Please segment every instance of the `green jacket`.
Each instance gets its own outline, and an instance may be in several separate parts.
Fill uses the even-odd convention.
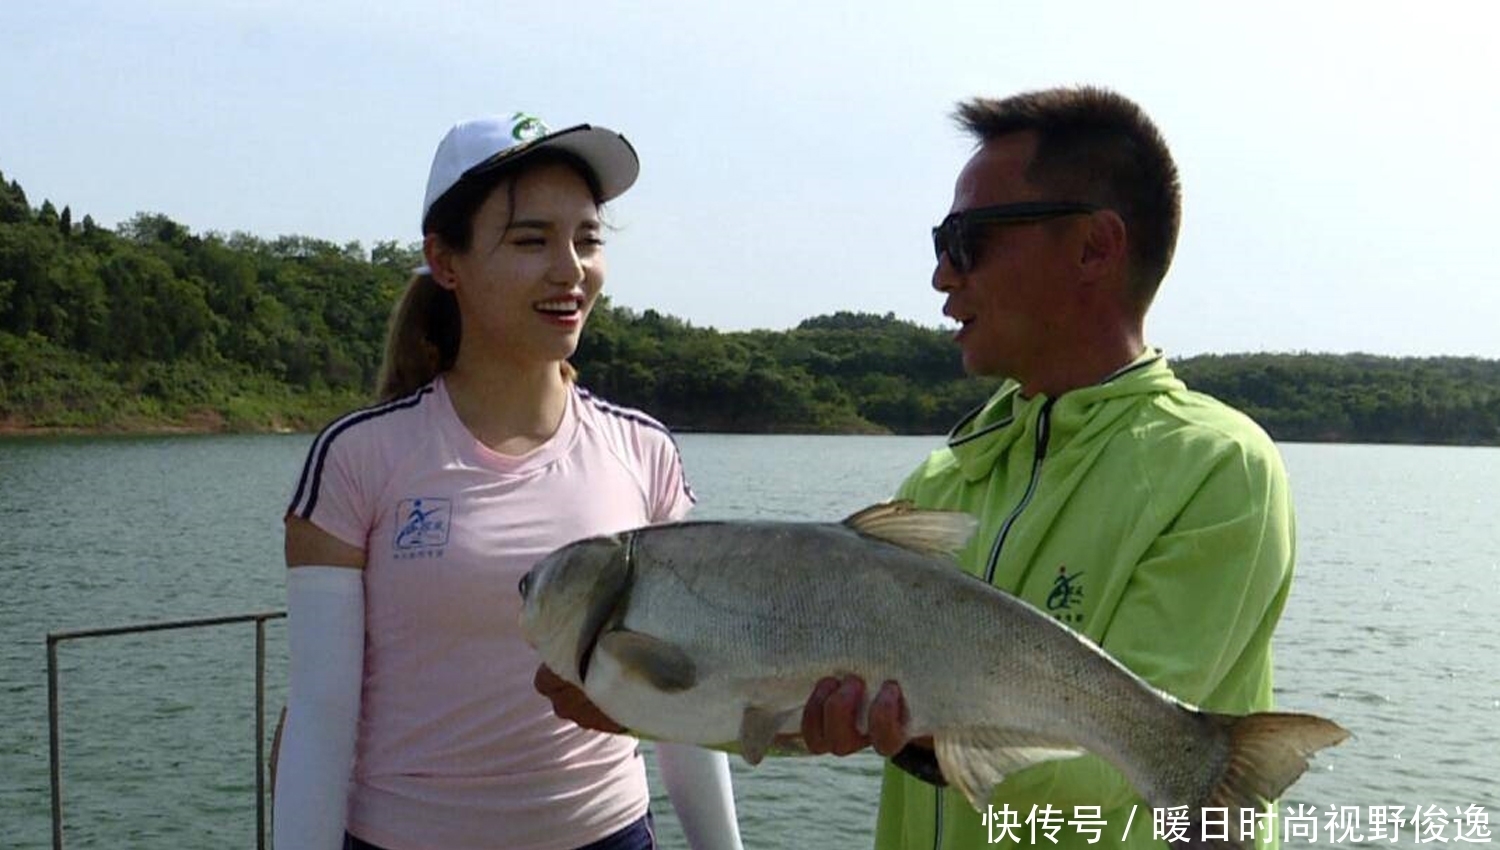
[[[1088,637],[1142,677],[1185,701],[1217,712],[1244,713],[1273,707],[1271,639],[1293,579],[1294,523],[1284,468],[1271,439],[1251,420],[1218,401],[1185,389],[1159,352],[1150,351],[1103,382],[1058,396],[1023,398],[1011,381],[952,431],[946,447],[935,451],[903,484],[898,494],[922,507],[964,510],[980,518],[979,530],[959,559],[963,569],[1021,597]],[[1166,842],[1152,839],[1152,811],[1112,766],[1091,755],[1038,765],[1007,777],[992,799],[1018,813],[1020,846],[1071,848],[1162,848]],[[1019,845],[1014,842],[988,843],[998,833],[957,792],[941,791],[887,765],[877,827],[876,848],[912,850]],[[1062,815],[1055,844],[1029,831],[1027,816],[1049,804]],[[1076,806],[1095,806],[1108,823],[1095,845],[1075,825]],[[1129,840],[1119,840],[1129,820]]]

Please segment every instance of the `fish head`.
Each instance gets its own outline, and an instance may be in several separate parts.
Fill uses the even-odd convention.
[[[630,575],[625,538],[619,534],[585,539],[565,546],[546,556],[522,577],[518,587],[523,600],[520,622],[521,632],[547,666],[561,678],[581,687],[594,646],[609,623],[619,616],[628,594]]]

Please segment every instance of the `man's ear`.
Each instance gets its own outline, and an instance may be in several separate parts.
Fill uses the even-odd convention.
[[[1109,280],[1128,273],[1129,245],[1127,229],[1121,216],[1113,210],[1105,209],[1089,215],[1089,226],[1079,261],[1088,280]]]
[[[431,276],[438,285],[445,289],[454,290],[457,284],[457,276],[454,267],[454,252],[435,234],[426,234],[423,243],[423,253]]]

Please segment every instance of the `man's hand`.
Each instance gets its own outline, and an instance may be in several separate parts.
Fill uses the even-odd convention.
[[[553,710],[558,717],[571,721],[582,727],[616,734],[626,732],[625,728],[611,719],[592,703],[581,689],[562,679],[543,664],[538,669],[534,678],[534,688],[552,703]]]
[[[865,683],[856,676],[847,676],[841,681],[830,677],[819,681],[804,708],[801,727],[803,739],[808,751],[815,754],[828,753],[847,755],[872,745],[879,755],[888,757],[897,753],[911,741],[906,728],[909,717],[899,685],[891,681],[883,683],[870,707],[868,732],[858,728],[858,716],[865,692]],[[931,746],[930,739],[926,739],[927,746]]]

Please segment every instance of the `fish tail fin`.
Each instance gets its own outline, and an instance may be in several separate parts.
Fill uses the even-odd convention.
[[[1190,813],[1189,841],[1175,845],[1193,850],[1239,850],[1257,845],[1254,834],[1243,830],[1241,825],[1248,822],[1274,829],[1261,818],[1251,821],[1245,815],[1246,808],[1261,813],[1307,770],[1310,755],[1346,740],[1350,732],[1333,722],[1315,715],[1267,712],[1243,716],[1208,714],[1209,720],[1228,733],[1229,756],[1211,791]],[[1207,819],[1210,812],[1216,815],[1212,823]]]
[[[1215,722],[1228,729],[1230,745],[1229,758],[1217,785],[1210,793],[1204,805],[1216,807],[1245,807],[1275,800],[1307,770],[1309,757],[1320,750],[1340,743],[1349,737],[1349,731],[1328,719],[1306,714],[1268,712],[1243,716],[1211,715]]]

